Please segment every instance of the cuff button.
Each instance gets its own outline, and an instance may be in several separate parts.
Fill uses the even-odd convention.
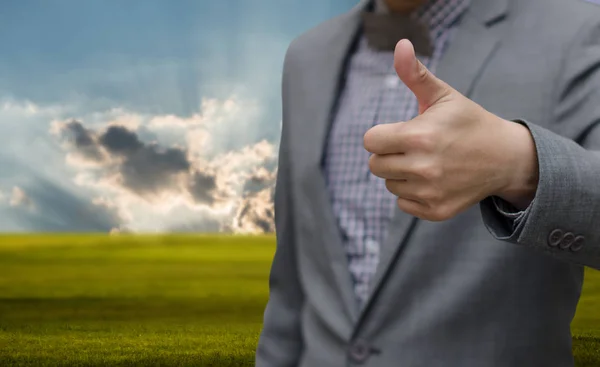
[[[568,249],[573,244],[575,239],[575,235],[573,233],[569,232],[567,232],[563,237],[560,243],[560,248],[563,249]]]
[[[548,245],[552,247],[554,247],[558,246],[561,242],[564,235],[563,231],[559,229],[554,229],[550,234],[548,238]]]
[[[574,240],[570,247],[570,249],[572,252],[576,252],[582,249],[583,246],[585,241],[585,237],[583,236],[576,236]]]

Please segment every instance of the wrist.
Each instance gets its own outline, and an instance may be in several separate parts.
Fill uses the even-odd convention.
[[[522,210],[527,208],[535,196],[537,190],[539,174],[538,173],[538,158],[535,143],[531,134],[528,128],[522,124],[506,120],[502,120],[505,133],[501,135],[503,141],[502,148],[505,160],[502,164],[505,174],[504,184],[494,195],[499,197],[514,205],[517,209]]]

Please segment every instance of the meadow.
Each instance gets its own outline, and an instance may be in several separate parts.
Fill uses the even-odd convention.
[[[275,242],[273,236],[256,236],[252,237],[208,235],[139,236],[71,235],[44,236],[40,235],[9,236],[0,236],[0,366],[252,366],[264,308],[268,296],[267,280]],[[572,326],[574,333],[574,350],[578,366],[600,366],[600,272],[587,271],[584,295]]]

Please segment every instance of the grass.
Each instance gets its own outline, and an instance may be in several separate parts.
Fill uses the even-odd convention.
[[[255,347],[261,326],[262,314],[267,298],[267,277],[274,249],[274,237],[200,236],[171,236],[159,237],[141,236],[63,235],[59,236],[0,236],[0,366],[252,366]],[[588,271],[584,294],[573,326],[575,352],[578,366],[600,366],[600,273]]]
[[[252,366],[254,353],[268,290],[266,281],[275,241],[270,237],[238,238],[227,236],[115,237],[98,236],[70,237],[0,237],[0,366],[91,366],[119,366],[123,365],[162,366]]]

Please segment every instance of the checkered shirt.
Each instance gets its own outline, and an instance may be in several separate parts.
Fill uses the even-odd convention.
[[[397,76],[393,67],[393,52],[375,51],[368,46],[365,38],[361,37],[357,48],[349,62],[345,87],[341,92],[339,106],[328,141],[324,167],[333,209],[339,228],[357,301],[362,307],[369,295],[371,282],[379,261],[380,247],[383,243],[396,206],[396,197],[385,188],[385,181],[371,174],[368,166],[369,154],[363,147],[363,136],[368,129],[377,124],[411,120],[418,114],[418,105],[415,97]],[[459,16],[468,8],[469,0],[431,0],[413,15],[429,25],[434,51],[431,57],[419,57],[422,63],[434,73],[443,54]],[[385,11],[379,2],[375,11]]]

